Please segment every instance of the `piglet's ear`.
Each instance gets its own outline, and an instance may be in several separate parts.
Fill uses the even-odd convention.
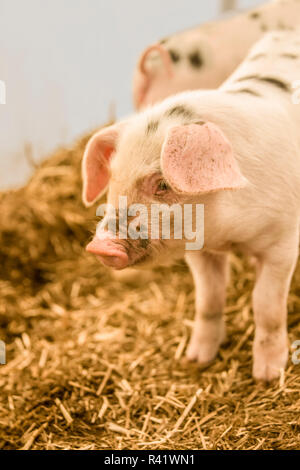
[[[109,164],[116,147],[116,143],[121,129],[124,123],[119,123],[102,129],[92,136],[87,145],[84,154],[82,164],[83,191],[82,196],[83,201],[86,206],[90,206],[98,199],[102,196],[106,189],[109,181],[110,173]]]
[[[188,194],[203,194],[226,189],[235,189],[243,187],[248,183],[245,177],[241,174],[230,143],[223,133],[215,124],[209,122],[203,125],[195,124],[177,126],[170,129],[163,145],[161,157],[161,165],[163,174],[165,178],[170,185],[176,192]]]
[[[163,45],[155,44],[148,47],[143,53],[140,58],[135,72],[133,84],[133,97],[136,108],[138,109],[142,107],[146,95],[156,74],[159,72],[164,72],[167,76],[167,77],[171,78],[173,72],[173,68],[171,59],[168,51]],[[151,63],[147,62],[151,55],[154,55],[154,53],[158,54],[161,61],[159,68],[155,67]]]

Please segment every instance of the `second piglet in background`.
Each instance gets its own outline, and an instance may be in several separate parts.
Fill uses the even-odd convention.
[[[134,71],[133,90],[134,103],[137,109],[145,108],[148,104],[153,104],[169,96],[186,90],[216,88],[227,78],[242,61],[253,44],[268,31],[274,30],[291,29],[300,24],[300,3],[296,0],[273,0],[262,6],[253,10],[237,14],[229,18],[205,24],[192,29],[174,34],[147,48],[142,54]]]

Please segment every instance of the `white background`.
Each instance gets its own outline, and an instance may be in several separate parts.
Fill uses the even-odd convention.
[[[25,154],[29,149],[35,162],[44,158],[59,145],[71,143],[74,138],[106,121],[111,103],[115,103],[118,118],[132,110],[131,97],[131,82],[133,68],[140,53],[149,44],[176,31],[191,27],[219,16],[221,2],[217,0],[55,0],[0,0],[0,79],[6,82],[6,105],[0,104],[0,189],[23,184],[31,173]],[[237,5],[243,9],[263,2],[259,0],[239,0]]]

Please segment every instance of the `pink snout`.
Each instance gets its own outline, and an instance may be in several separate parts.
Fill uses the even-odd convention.
[[[127,267],[129,263],[129,259],[125,249],[120,245],[113,240],[109,239],[110,238],[100,239],[94,236],[94,239],[87,245],[86,250],[91,253],[95,254],[104,265],[117,269],[122,269]]]

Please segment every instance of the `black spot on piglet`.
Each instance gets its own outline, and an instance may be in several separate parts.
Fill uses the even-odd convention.
[[[200,51],[195,51],[191,53],[190,53],[188,57],[189,61],[192,66],[196,68],[200,68],[203,64],[203,60],[199,52]]]
[[[166,112],[166,116],[170,116],[168,117],[175,116],[181,116],[185,118],[193,118],[195,114],[194,113],[193,111],[186,107],[182,105],[177,105],[171,108]]]
[[[162,45],[166,43],[167,42],[169,38],[168,37],[161,39],[159,42],[159,44],[163,44]]]
[[[248,15],[250,19],[258,19],[260,17],[260,13],[256,11],[249,13],[249,15]]]
[[[156,131],[158,128],[159,122],[157,121],[150,121],[147,126],[146,130],[146,134],[149,134]]]
[[[172,49],[170,49],[169,52],[171,59],[174,63],[178,62],[180,59],[180,54],[176,51]]]

